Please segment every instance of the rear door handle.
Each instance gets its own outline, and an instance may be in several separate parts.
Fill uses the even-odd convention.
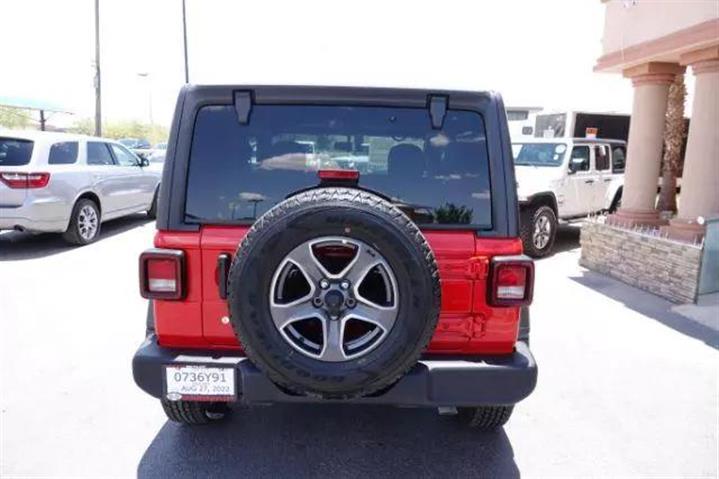
[[[585,180],[586,185],[587,184],[590,184],[594,183],[595,180],[592,179],[589,179]]]
[[[607,182],[611,181],[611,178],[603,178],[605,179],[602,181]]]

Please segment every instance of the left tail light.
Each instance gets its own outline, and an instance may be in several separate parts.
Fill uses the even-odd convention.
[[[534,262],[526,256],[498,256],[491,259],[488,301],[491,306],[528,306],[532,301],[534,281]]]
[[[184,273],[185,265],[183,250],[161,249],[149,249],[140,255],[139,269],[140,281],[140,292],[143,298],[151,299],[178,300],[185,297]]]
[[[9,187],[13,189],[30,189],[43,188],[49,183],[50,177],[50,173],[43,172],[39,173],[11,172],[2,172],[0,175],[0,180]]]

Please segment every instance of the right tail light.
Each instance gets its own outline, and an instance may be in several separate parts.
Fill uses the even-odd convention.
[[[185,297],[184,272],[184,252],[180,250],[164,249],[151,249],[142,253],[140,257],[140,292],[143,298],[152,299],[179,300]]]
[[[526,256],[499,256],[492,259],[490,266],[488,301],[491,306],[528,306],[532,301],[534,281],[534,262]]]

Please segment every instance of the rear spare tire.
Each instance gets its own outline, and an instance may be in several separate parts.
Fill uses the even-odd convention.
[[[430,247],[416,225],[396,207],[378,196],[357,189],[321,188],[301,193],[282,202],[258,219],[238,248],[230,271],[228,300],[232,325],[249,358],[274,382],[289,392],[331,398],[347,398],[367,395],[392,385],[415,364],[434,332],[440,308],[440,286],[437,265]]]

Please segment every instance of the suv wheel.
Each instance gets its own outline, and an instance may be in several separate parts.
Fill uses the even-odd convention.
[[[96,240],[99,235],[101,223],[100,211],[97,205],[92,200],[86,199],[80,199],[74,206],[67,231],[63,234],[63,238],[69,243],[77,245],[86,245]]]
[[[522,211],[521,220],[520,231],[525,253],[532,257],[537,258],[545,257],[551,253],[556,236],[558,226],[558,222],[555,214],[551,207],[544,205],[530,207]]]
[[[291,393],[339,399],[365,396],[391,386],[415,364],[431,338],[438,320],[440,300],[439,274],[433,253],[417,226],[392,204],[373,194],[358,189],[318,188],[293,196],[273,208],[255,223],[238,248],[230,271],[228,300],[232,325],[249,358],[274,382]]]
[[[155,191],[152,202],[150,208],[146,211],[148,218],[152,219],[156,219],[157,211],[157,201],[158,197],[159,185],[158,187]]]
[[[481,407],[462,407],[458,408],[458,413],[456,417],[460,422],[468,427],[480,430],[492,430],[501,427],[507,423],[513,411],[514,406],[483,406]]]
[[[615,196],[609,209],[609,213],[614,213],[621,207],[622,201],[622,189],[619,189],[615,195]]]
[[[217,421],[224,419],[229,411],[228,405],[221,403],[213,403],[189,401],[171,401],[162,399],[161,403],[166,415],[171,421],[190,425],[206,424],[210,422]]]

